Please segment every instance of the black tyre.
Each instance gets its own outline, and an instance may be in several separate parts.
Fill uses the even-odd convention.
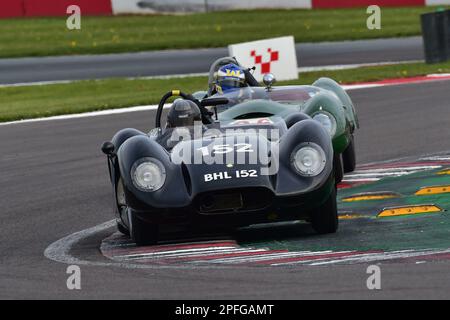
[[[333,163],[334,173],[335,177],[335,181],[336,185],[342,181],[344,176],[344,172],[342,163],[341,156],[340,154],[334,154]]]
[[[116,184],[114,196],[115,200],[116,220],[116,224],[118,231],[125,235],[129,236],[131,234],[130,233],[127,227],[126,227],[123,219],[127,217],[128,207],[126,203],[125,195],[121,178],[119,178]]]
[[[127,236],[131,235],[130,234],[129,231],[122,223],[118,222],[116,222],[116,225],[119,232]]]
[[[334,188],[330,195],[328,199],[318,208],[312,213],[311,218],[312,227],[317,233],[322,234],[335,233],[338,228],[338,219],[336,197],[336,192]]]
[[[344,171],[345,173],[352,172],[355,170],[356,164],[356,157],[355,150],[354,137],[352,134],[349,144],[345,150],[342,155],[343,161],[343,165]]]
[[[158,240],[158,225],[149,223],[138,218],[133,212],[129,212],[130,226],[130,234],[131,238],[138,246],[145,245],[149,245],[156,244]]]

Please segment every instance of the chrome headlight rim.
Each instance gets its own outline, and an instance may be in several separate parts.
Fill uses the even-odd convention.
[[[166,179],[166,171],[165,167],[161,161],[155,158],[151,157],[145,157],[135,161],[131,169],[131,179],[134,186],[137,189],[144,192],[154,192],[162,188],[165,183]],[[147,164],[151,164],[150,165],[158,168],[161,177],[159,181],[156,181],[153,186],[145,186],[142,184],[140,184],[136,175],[140,167]]]
[[[335,117],[330,113],[322,110],[317,112],[312,115],[312,119],[322,124],[330,135],[332,138],[336,134],[337,128],[337,121]],[[326,116],[327,118],[330,121],[331,127],[329,131],[326,126],[320,121],[315,118],[318,116]]]
[[[324,170],[326,166],[327,161],[325,152],[322,147],[315,143],[311,142],[306,142],[300,144],[292,151],[290,159],[291,166],[298,175],[305,177],[315,177],[321,174]],[[316,169],[312,172],[308,172],[300,168],[297,163],[296,158],[298,154],[303,148],[307,150],[312,149],[319,155],[319,163]]]

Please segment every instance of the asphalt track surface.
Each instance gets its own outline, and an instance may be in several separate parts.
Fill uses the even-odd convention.
[[[184,74],[203,72],[208,72],[211,62],[218,58],[228,55],[228,50],[224,48],[217,48],[213,49],[185,50],[175,50],[117,54],[31,58],[0,59],[0,84],[10,84],[49,81],[92,79],[119,77],[135,77]],[[424,58],[421,36],[408,38],[348,41],[340,42],[306,43],[296,45],[298,63],[299,67],[387,62],[415,60],[420,60]]]
[[[42,252],[53,242],[75,232],[91,227],[112,219],[111,192],[104,158],[99,149],[101,143],[109,139],[118,130],[125,127],[134,127],[145,131],[154,124],[154,111],[149,111],[107,116],[0,126],[0,166],[1,178],[0,199],[1,214],[0,251],[0,298],[55,298],[59,299],[98,298],[209,299],[259,299],[360,298],[450,298],[450,262],[435,262],[423,264],[382,264],[382,290],[369,291],[366,287],[366,265],[336,265],[319,267],[271,268],[235,267],[224,269],[129,269],[110,266],[82,266],[82,290],[69,291],[66,287],[66,264],[48,260]],[[350,91],[359,112],[361,127],[356,139],[359,164],[403,157],[408,157],[450,150],[450,139],[448,103],[450,99],[449,81],[439,81],[423,84],[415,84]],[[88,260],[107,261],[99,252],[100,242],[114,231],[110,230],[84,240],[71,253]]]

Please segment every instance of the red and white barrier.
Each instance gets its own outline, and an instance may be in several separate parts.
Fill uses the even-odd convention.
[[[31,0],[10,0],[0,2],[0,18],[23,17],[55,16],[66,16],[67,8],[71,5],[76,5],[80,7],[83,15],[113,15],[111,4],[111,0]]]
[[[371,5],[378,5],[381,7],[407,6],[425,6],[425,0],[312,0],[313,8],[338,8],[361,7],[367,7]]]
[[[450,0],[280,0],[276,1],[270,0],[209,0],[205,2],[205,0],[116,0],[0,0],[0,18],[47,16],[65,16],[67,7],[71,5],[78,5],[81,9],[82,15],[145,14],[166,11],[200,12],[208,10],[213,11],[220,10],[270,8],[323,8],[366,7],[370,5],[378,5],[382,7],[403,6],[419,6],[450,5]]]
[[[6,1],[0,2],[0,18],[4,18],[19,17],[24,15],[24,11],[23,0],[10,0]]]
[[[182,0],[112,0],[113,14],[142,14],[160,12],[198,12],[228,10],[241,9],[276,8],[303,9],[326,8],[339,8],[362,7],[367,7],[371,5],[378,5],[382,7],[422,6],[443,5],[450,5],[450,0],[279,0],[275,1],[271,0]]]
[[[312,0],[312,8],[338,8],[361,7],[367,7],[371,5],[378,5],[381,7],[390,7],[413,6],[422,6],[445,5],[450,5],[450,0]]]
[[[427,0],[425,1],[427,6],[445,5],[450,5],[450,0]]]
[[[112,15],[111,0],[94,0],[96,1],[88,0],[24,0],[25,16],[65,16],[68,14],[66,12],[68,7],[72,5],[76,5],[80,7],[83,15]]]

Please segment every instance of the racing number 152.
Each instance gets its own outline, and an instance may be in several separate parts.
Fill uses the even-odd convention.
[[[228,144],[220,145],[214,145],[211,151],[211,154],[224,154],[229,153],[234,151],[238,153],[248,153],[253,152],[252,145],[250,144],[242,143],[238,143],[233,145]],[[204,156],[208,156],[210,155],[210,151],[207,145],[204,147],[198,148],[197,150],[201,151],[202,155]]]

